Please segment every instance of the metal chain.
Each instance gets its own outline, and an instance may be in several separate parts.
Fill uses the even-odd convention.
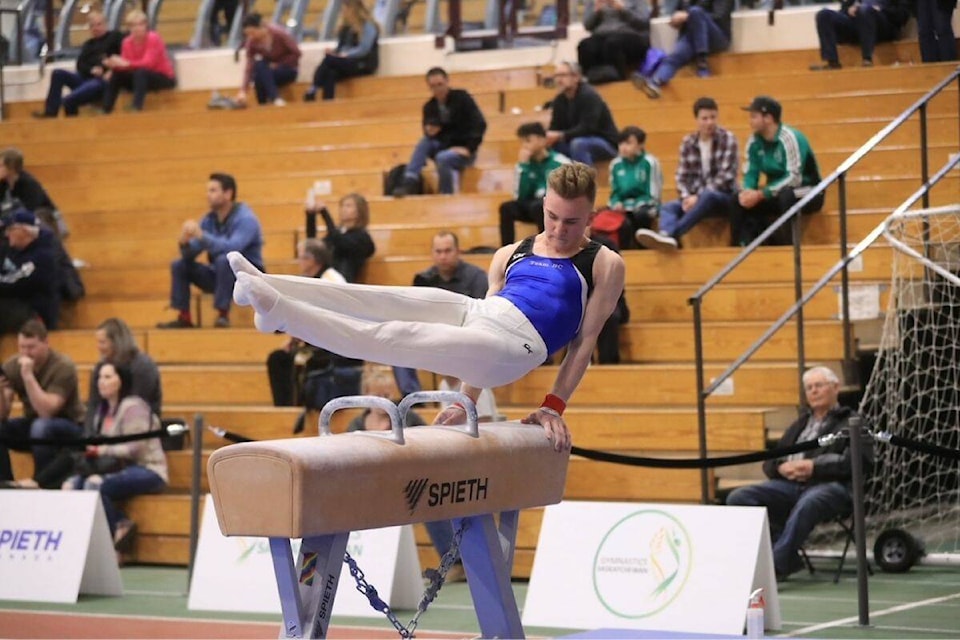
[[[380,598],[375,587],[367,582],[363,572],[356,562],[348,552],[344,552],[344,561],[348,566],[349,570],[355,581],[357,590],[366,597],[373,609],[384,614],[394,627],[400,636],[405,639],[414,638],[419,619],[436,597],[446,578],[447,573],[459,558],[461,541],[467,523],[463,520],[461,526],[454,534],[450,549],[444,554],[437,569],[427,569],[425,573],[429,583],[419,603],[417,612],[406,627],[402,624],[389,605]]]

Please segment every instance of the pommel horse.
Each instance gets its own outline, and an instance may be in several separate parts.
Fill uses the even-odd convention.
[[[356,396],[335,399],[326,405],[320,415],[320,437],[239,443],[216,450],[209,459],[208,476],[220,529],[225,536],[268,537],[280,596],[283,622],[280,638],[326,638],[350,531],[452,519],[455,530],[464,526],[460,546],[462,560],[483,638],[522,638],[524,634],[510,579],[520,509],[559,503],[563,495],[569,453],[558,453],[539,426],[509,422],[478,425],[475,405],[457,392],[417,392],[396,405],[383,398]],[[459,427],[425,426],[404,430],[406,412],[417,402],[459,401],[467,408],[467,424]],[[392,424],[391,432],[356,432],[331,436],[329,422],[334,411],[352,407],[377,407],[389,412]],[[292,556],[290,538],[303,538],[296,566]],[[492,514],[500,513],[498,525]]]

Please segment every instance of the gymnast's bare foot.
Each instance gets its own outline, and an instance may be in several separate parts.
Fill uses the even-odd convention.
[[[228,263],[235,274],[246,273],[256,277],[263,276],[262,272],[251,263],[239,252],[235,251],[232,251],[227,254]]]

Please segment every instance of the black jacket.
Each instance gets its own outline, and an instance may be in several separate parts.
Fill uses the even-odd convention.
[[[77,73],[86,78],[93,78],[92,70],[95,66],[102,66],[103,59],[112,55],[119,55],[121,51],[121,46],[124,35],[118,31],[109,31],[99,38],[90,38],[83,44],[77,60]]]
[[[895,28],[900,29],[909,20],[911,13],[911,8],[909,0],[884,0],[881,11],[884,15]],[[860,4],[860,0],[842,0],[839,11],[845,14],[849,8],[855,5]]]
[[[327,234],[323,241],[333,254],[333,262],[332,267],[342,275],[350,283],[356,282],[360,272],[366,262],[375,253],[375,246],[372,238],[366,229],[355,228],[343,231],[337,227],[327,209],[323,208],[320,212],[327,226]]]
[[[446,101],[446,105],[448,117],[444,120],[441,114],[440,106],[436,98],[432,98],[424,104],[422,112],[423,124],[441,124],[441,130],[437,137],[445,148],[460,146],[468,148],[472,154],[476,152],[482,141],[487,125],[484,117],[477,104],[467,91],[459,89],[450,89]]]
[[[605,139],[616,148],[618,144],[618,131],[609,108],[600,95],[590,86],[581,82],[573,98],[569,99],[562,91],[552,100],[552,113],[549,129],[553,131],[560,131],[564,133],[564,141],[569,142],[575,138],[587,136],[598,136]]]
[[[27,171],[21,171],[11,190],[7,181],[0,181],[0,201],[8,199],[17,199],[29,210],[35,212],[39,209],[45,209],[56,210],[57,208],[39,181]]]
[[[18,250],[6,245],[0,258],[0,297],[20,299],[29,303],[34,310],[40,315],[48,329],[57,329],[60,309],[59,273],[57,265],[56,241],[51,231],[42,227],[39,236],[24,249]]]
[[[814,463],[813,474],[808,484],[837,481],[850,484],[851,478],[851,460],[848,440],[842,439],[825,448],[815,449],[804,452],[804,459],[812,459]],[[849,407],[838,407],[829,411],[817,436],[838,432],[846,429],[853,412]],[[811,414],[810,409],[804,409],[799,417],[786,431],[778,444],[779,448],[794,445],[805,427]],[[872,439],[862,438],[862,452],[864,475],[869,475],[873,468],[875,458]],[[779,473],[778,468],[783,458],[764,461],[763,470],[769,479],[784,479]]]

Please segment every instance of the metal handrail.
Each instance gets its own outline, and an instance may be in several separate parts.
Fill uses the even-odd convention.
[[[706,412],[706,399],[793,317],[797,315],[798,349],[798,376],[802,376],[804,367],[803,306],[837,275],[841,275],[841,297],[844,344],[844,367],[852,360],[851,328],[849,316],[849,279],[847,266],[880,236],[882,228],[875,229],[851,251],[847,251],[847,223],[846,176],[850,170],[894,131],[919,111],[921,130],[921,187],[901,206],[904,210],[920,199],[924,207],[929,207],[929,189],[960,162],[960,158],[954,158],[930,180],[928,173],[927,104],[954,81],[960,89],[960,66],[872,137],[809,192],[769,226],[736,257],[687,300],[693,308],[695,356],[696,366],[699,451],[701,457],[707,457]],[[705,384],[703,345],[702,306],[704,297],[749,257],[787,221],[793,224],[795,303],[780,318],[708,385]],[[805,294],[802,294],[800,228],[800,212],[804,206],[826,190],[834,181],[839,185],[840,261]],[[706,503],[709,499],[708,476],[705,469],[701,474],[702,501]],[[802,381],[798,381],[798,388],[802,398]]]

